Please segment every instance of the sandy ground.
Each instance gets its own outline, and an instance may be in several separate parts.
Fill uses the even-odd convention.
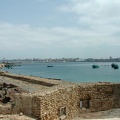
[[[120,109],[111,109],[113,110],[103,111],[97,112],[84,114],[80,115],[77,117],[71,120],[104,120],[102,119],[107,120],[120,120]]]
[[[44,86],[37,84],[33,84],[19,80],[6,77],[0,76],[0,82],[4,82],[9,84],[13,84],[14,82],[14,85],[18,86],[24,90],[26,90],[26,91],[31,93],[45,89],[49,89],[49,87]]]
[[[79,120],[120,120],[120,118],[106,118],[104,119],[76,119]]]
[[[84,114],[80,115],[77,117],[71,120],[120,120],[120,109],[111,109],[113,110],[103,111],[97,112]],[[1,115],[0,113],[0,120],[38,120],[34,118],[33,118],[23,115]]]
[[[19,116],[21,115],[0,115],[0,120],[38,120],[34,118],[33,118],[23,115]]]
[[[37,77],[33,77],[27,76],[27,78],[39,80],[37,81],[43,81],[48,83],[52,83],[56,85],[51,87],[50,87],[39,84],[35,84],[28,82],[23,81],[16,79],[11,78],[2,76],[0,76],[0,82],[2,83],[6,82],[4,83],[13,84],[14,82],[14,85],[18,86],[24,90],[30,93],[36,93],[36,95],[39,91],[39,94],[44,92],[45,91],[49,91],[49,92],[59,87],[62,88],[60,87],[72,85],[76,83],[67,82],[62,80],[55,80],[48,78],[50,79],[41,78]]]

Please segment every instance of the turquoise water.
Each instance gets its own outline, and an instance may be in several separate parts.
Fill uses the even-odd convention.
[[[22,66],[16,66],[12,68],[14,69],[7,69],[5,68],[4,70],[9,72],[11,73],[15,73],[19,74],[28,75],[37,76],[45,78],[55,78],[64,80],[74,82],[97,82],[101,81],[112,82],[120,82],[120,69],[114,70],[116,69],[111,68],[111,63],[107,62],[101,63],[94,63],[97,64],[101,67],[94,69],[92,67],[93,63],[79,62],[66,62],[64,63],[38,63],[22,64]],[[47,65],[51,65],[54,67],[47,67]],[[120,63],[116,63],[119,65],[120,67]]]

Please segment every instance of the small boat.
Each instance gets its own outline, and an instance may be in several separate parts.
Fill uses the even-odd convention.
[[[97,65],[92,65],[93,68],[99,68],[99,66]]]
[[[115,64],[113,63],[112,62],[111,67],[114,68]]]
[[[119,69],[119,66],[116,64],[112,63],[111,66],[111,67],[115,69]]]
[[[119,69],[119,65],[118,67],[117,63],[114,67],[114,69]]]
[[[11,68],[12,69],[14,65],[14,63],[7,63],[9,62],[5,63],[5,67],[9,69]]]
[[[46,67],[54,67],[50,65],[49,65]]]

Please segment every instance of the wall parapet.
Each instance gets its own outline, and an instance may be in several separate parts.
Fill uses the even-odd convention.
[[[18,75],[11,74],[3,72],[2,71],[1,76],[3,76],[11,78],[16,79],[27,82],[34,84],[39,84],[44,86],[51,87],[55,85],[57,85],[49,82],[47,82],[41,81],[31,77],[29,77]]]

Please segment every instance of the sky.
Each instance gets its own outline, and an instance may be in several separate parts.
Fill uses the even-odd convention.
[[[120,0],[0,0],[0,59],[6,58],[7,59],[42,58],[79,58],[109,58],[110,56],[114,58],[120,58],[119,50],[120,52]]]

